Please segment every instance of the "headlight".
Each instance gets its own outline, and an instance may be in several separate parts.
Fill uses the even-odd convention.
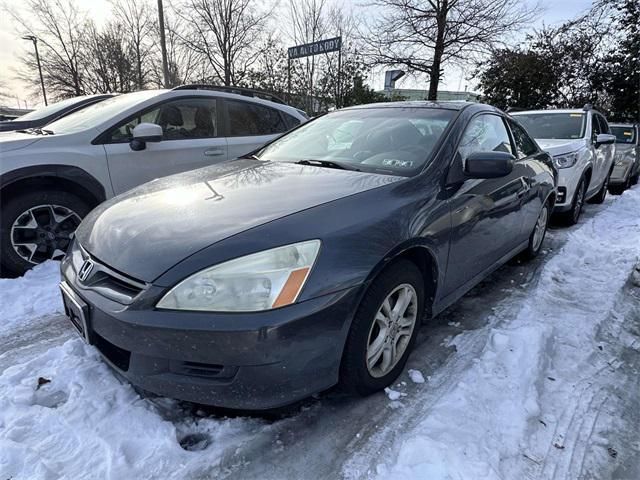
[[[158,302],[157,307],[163,309],[232,312],[262,311],[284,306],[294,303],[302,289],[318,254],[321,240],[311,240],[268,250],[238,258],[203,270],[187,278],[174,287]]]
[[[553,158],[555,165],[560,169],[565,168],[569,168],[575,165],[577,161],[579,156],[579,152],[572,152],[572,153],[555,156]]]

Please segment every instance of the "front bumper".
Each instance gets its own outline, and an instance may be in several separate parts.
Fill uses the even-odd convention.
[[[164,290],[150,285],[131,305],[124,305],[83,286],[78,280],[71,256],[67,256],[61,266],[63,281],[90,306],[87,321],[87,338],[116,371],[134,385],[152,393],[206,405],[245,410],[258,410],[274,408],[289,404],[326,389],[337,383],[342,352],[351,319],[357,305],[359,288],[355,287],[275,310],[255,313],[231,313],[183,312],[156,310],[153,306]]]
[[[633,167],[633,163],[628,163],[630,164],[615,165],[612,171],[609,181],[609,185],[621,185],[625,183],[631,175],[631,171]]]
[[[558,196],[554,208],[554,212],[564,212],[571,209],[576,190],[580,180],[582,177],[582,172],[574,166],[574,167],[563,169],[558,169],[557,186]]]

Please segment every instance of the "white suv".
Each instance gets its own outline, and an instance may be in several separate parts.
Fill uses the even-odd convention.
[[[1,269],[3,274],[21,274],[33,265],[48,259],[61,257],[69,243],[70,236],[84,216],[99,203],[138,185],[156,178],[243,156],[306,120],[304,112],[283,104],[277,97],[259,98],[264,93],[245,89],[192,85],[169,90],[142,91],[118,96],[93,105],[52,123],[41,129],[0,133],[0,194],[2,213],[0,220]]]
[[[604,116],[587,105],[582,109],[525,111],[511,113],[527,130],[536,140],[541,147],[552,155],[555,165],[558,169],[558,192],[554,212],[561,216],[565,222],[572,225],[578,222],[585,201],[602,204],[606,196],[609,179],[614,165],[615,139]]]

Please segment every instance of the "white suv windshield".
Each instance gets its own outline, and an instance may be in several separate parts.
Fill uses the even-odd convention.
[[[548,113],[513,114],[513,116],[524,126],[529,134],[537,139],[578,139],[584,136],[585,130],[586,116],[582,113],[550,112]]]
[[[431,108],[393,107],[389,108],[368,108],[340,111],[323,116],[304,125],[270,144],[259,153],[259,157],[266,160],[290,162],[333,162],[358,170],[406,176],[415,175],[425,165],[456,112],[451,110]]]
[[[50,130],[55,134],[67,134],[89,129],[95,127],[105,121],[133,106],[140,102],[159,94],[160,91],[143,91],[121,95],[108,99],[75,112],[46,126],[46,130]]]

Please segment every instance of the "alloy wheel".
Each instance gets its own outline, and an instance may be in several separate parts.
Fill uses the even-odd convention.
[[[402,284],[395,288],[385,299],[376,314],[368,336],[366,355],[367,368],[370,375],[376,378],[382,377],[389,373],[398,363],[409,345],[416,322],[418,299],[415,289],[409,284]]]
[[[58,205],[39,205],[31,208],[19,215],[13,223],[11,230],[11,241],[14,251],[23,259],[32,264],[37,264],[50,259],[60,259],[64,255],[71,240],[71,236],[80,223],[81,219],[77,213],[66,207]]]
[[[540,213],[534,230],[532,246],[535,253],[540,247],[544,238],[546,232],[548,221],[548,208],[546,204]]]
[[[577,223],[583,207],[586,187],[584,183],[581,183],[579,191],[578,189],[576,200],[576,204],[574,210],[574,221]]]

